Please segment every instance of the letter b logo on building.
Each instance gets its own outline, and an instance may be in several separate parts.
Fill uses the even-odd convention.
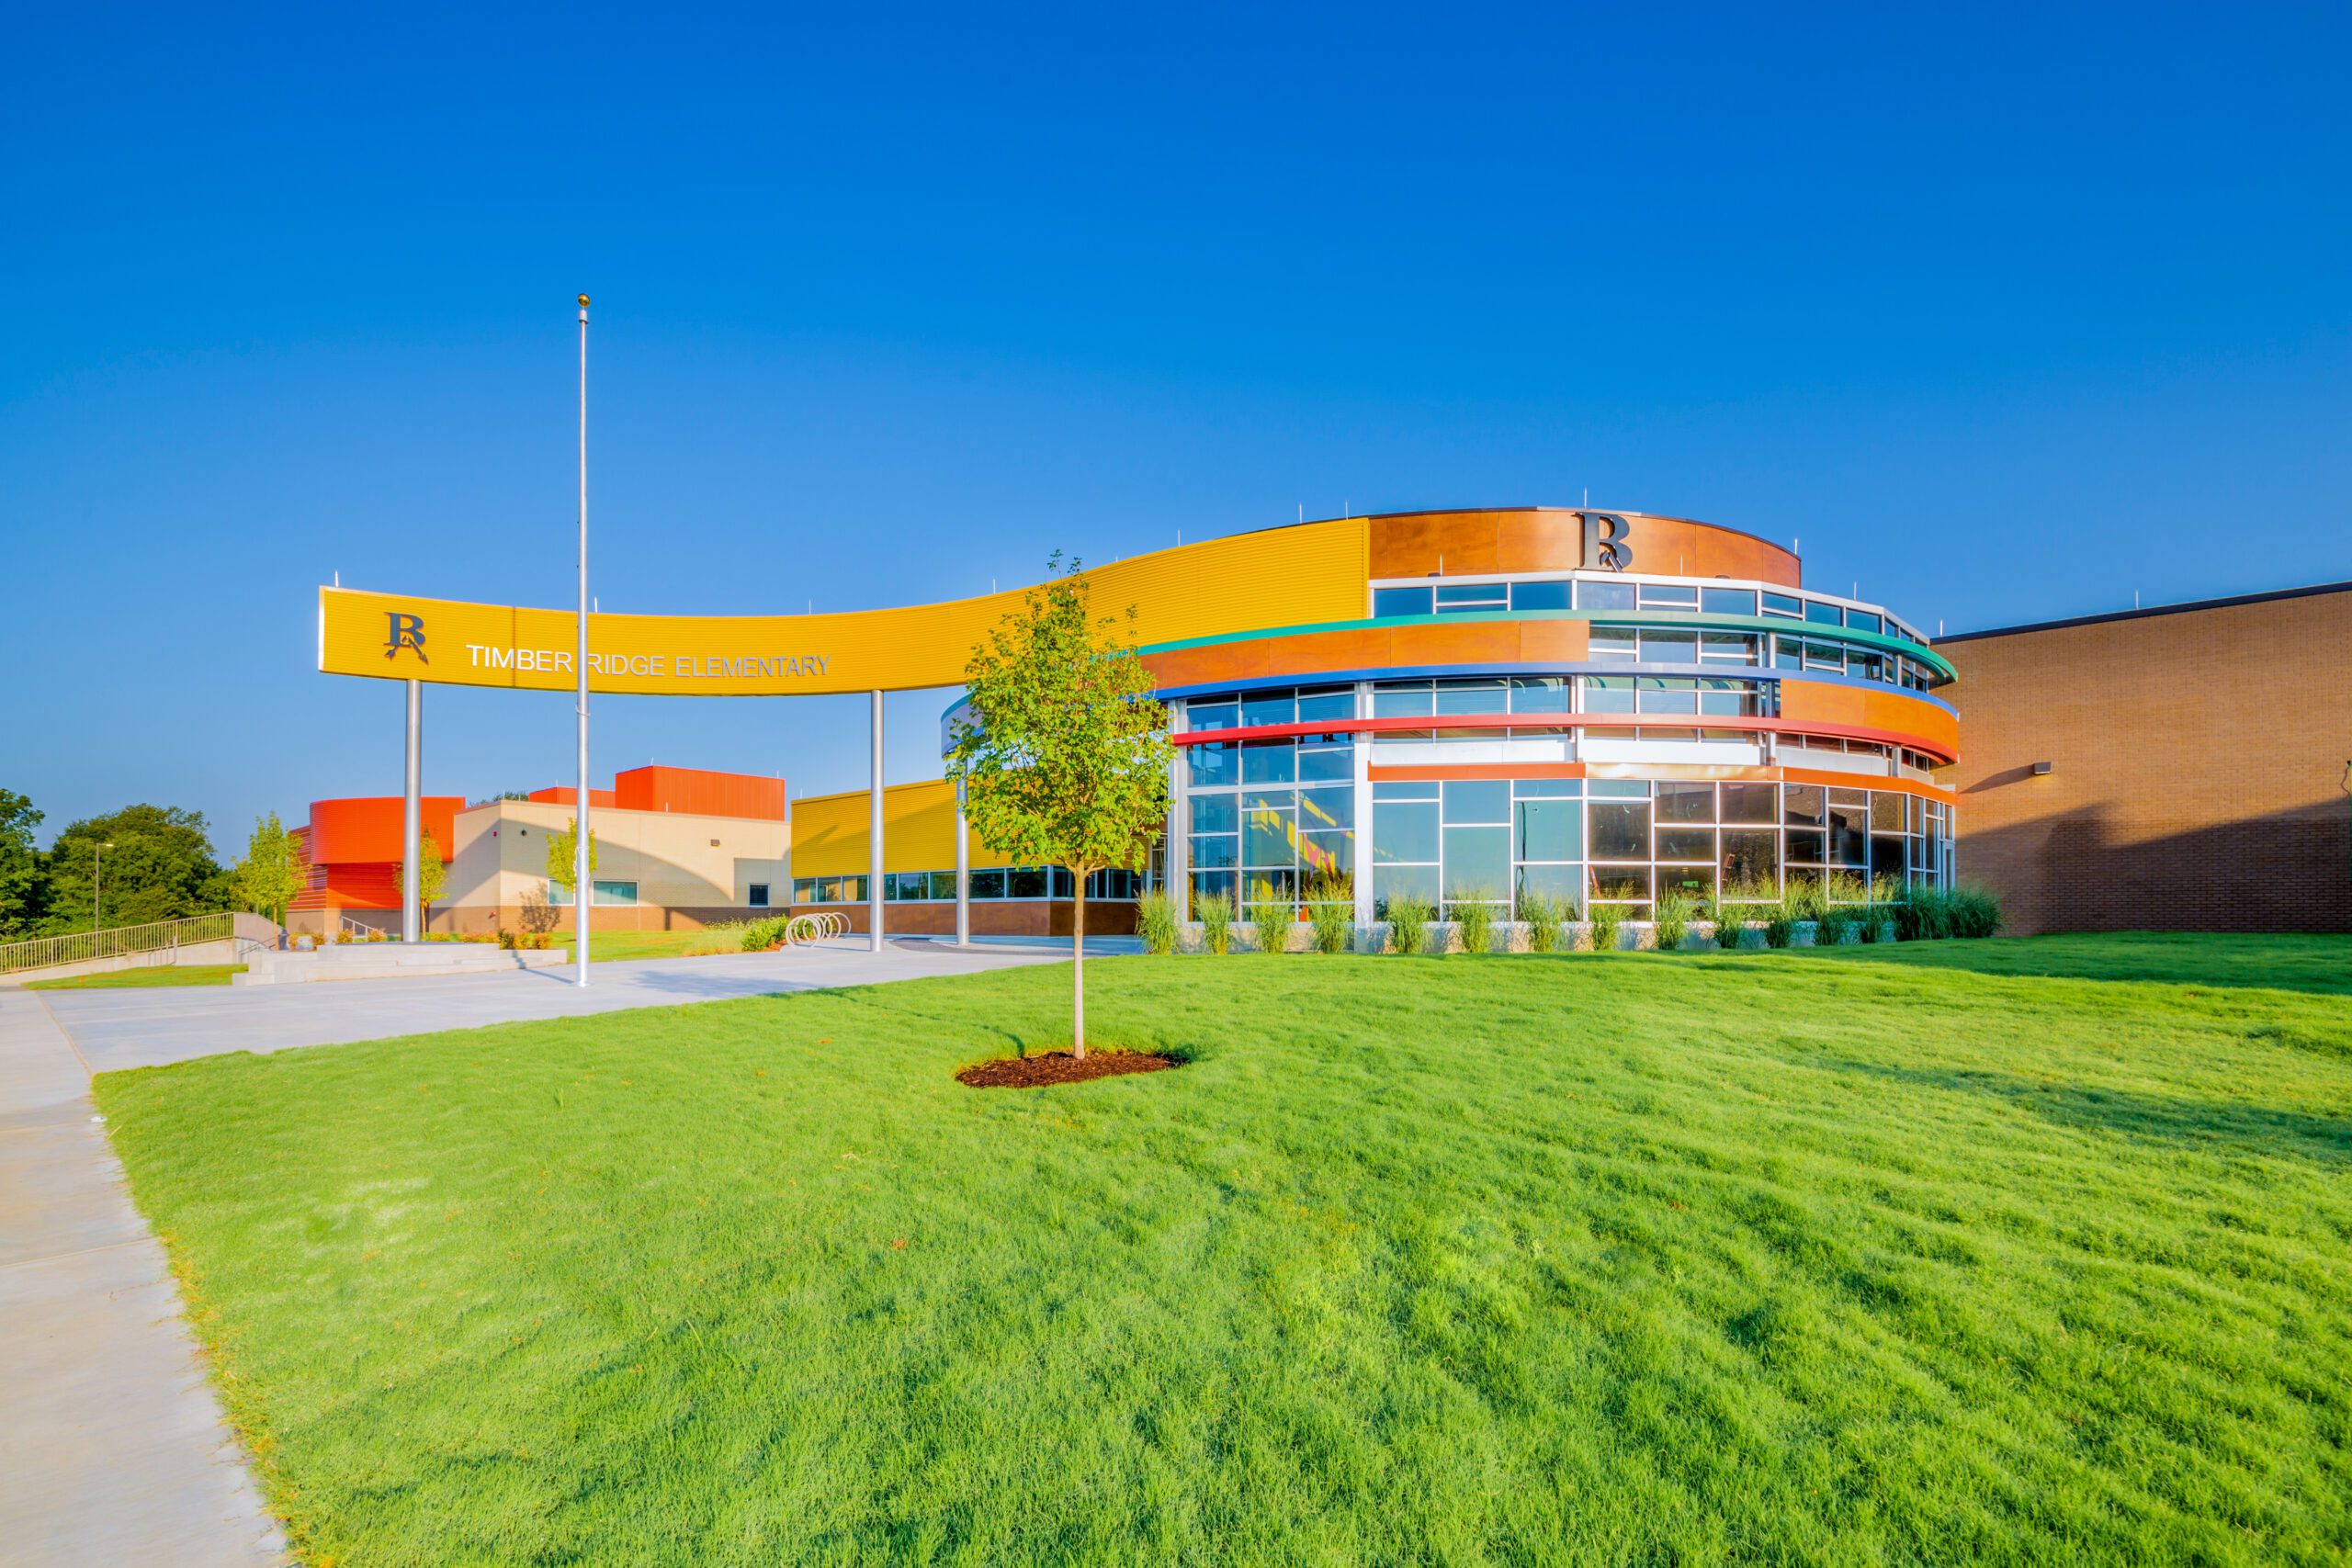
[[[1601,569],[1622,571],[1631,567],[1634,554],[1627,538],[1630,529],[1627,520],[1619,514],[1586,511],[1578,513],[1583,530],[1582,566],[1588,570]]]
[[[385,644],[385,657],[389,660],[395,658],[403,649],[413,651],[421,662],[430,663],[424,650],[424,639],[421,616],[409,613],[388,612],[388,633]]]

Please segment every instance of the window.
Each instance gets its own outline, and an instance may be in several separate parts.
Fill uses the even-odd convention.
[[[633,880],[598,880],[593,883],[593,903],[597,906],[634,905],[639,902],[639,884]],[[569,907],[572,902],[572,889],[567,885],[551,881],[547,884],[546,901],[552,907]]]
[[[1188,731],[1206,731],[1235,728],[1238,722],[1238,702],[1230,696],[1218,699],[1194,699],[1186,705],[1186,721]]]
[[[1582,581],[1576,584],[1576,604],[1578,609],[1590,610],[1623,611],[1635,609],[1637,597],[1635,586],[1631,582]]]
[[[1438,716],[1502,714],[1509,710],[1509,685],[1505,680],[1494,679],[1442,680],[1435,683],[1435,711]]]
[[[1758,614],[1758,594],[1756,590],[1710,587],[1703,587],[1701,592],[1701,607],[1703,614],[1753,616]]]
[[[1493,611],[1506,608],[1509,601],[1509,585],[1501,583],[1441,585],[1435,589],[1435,610],[1440,614],[1473,611]]]
[[[1571,689],[1567,680],[1561,677],[1518,677],[1510,680],[1510,706],[1512,714],[1567,714],[1570,710]]]
[[[1681,630],[1667,631],[1645,629],[1640,633],[1640,659],[1645,663],[1690,664],[1697,661],[1698,637],[1694,632]]]
[[[1305,723],[1352,719],[1355,714],[1354,693],[1351,687],[1316,690],[1302,690],[1296,695],[1296,722]]]
[[[1567,581],[1522,581],[1511,585],[1510,604],[1513,612],[1564,611],[1570,608],[1572,584]]]
[[[770,907],[770,885],[763,883],[749,884],[747,894],[747,904],[749,908],[763,908]]]
[[[1595,800],[1589,805],[1589,839],[1595,860],[1647,862],[1650,858],[1650,803],[1645,800]]]
[[[1755,665],[1758,663],[1759,638],[1753,634],[1708,632],[1700,635],[1699,656],[1702,661]]]
[[[1462,902],[1500,904],[1509,898],[1511,883],[1511,784],[1502,780],[1448,781],[1442,785],[1443,874],[1442,887],[1449,918],[1453,909]]]
[[[1694,587],[1688,586],[1645,583],[1639,587],[1639,604],[1642,608],[1690,612],[1696,611],[1698,603],[1698,590]]]
[[[1763,614],[1768,616],[1801,617],[1803,614],[1803,601],[1797,596],[1766,591],[1761,595]]]
[[[1843,625],[1843,612],[1839,606],[1816,600],[1807,600],[1804,607],[1805,618],[1808,622],[1834,626]]]
[[[1295,719],[1295,705],[1293,692],[1283,691],[1246,694],[1241,699],[1239,708],[1241,727],[1246,728],[1290,724]]]
[[[1589,652],[1593,659],[1621,659],[1631,660],[1636,657],[1638,634],[1635,627],[1595,625],[1589,630]]]
[[[1693,714],[1698,711],[1696,682],[1686,678],[1643,676],[1635,679],[1638,701],[1638,711],[1644,714]]]
[[[1187,747],[1188,784],[1193,789],[1228,787],[1238,782],[1238,750],[1230,742],[1206,742]]]
[[[1582,677],[1583,710],[1589,714],[1632,714],[1636,708],[1635,678],[1631,676],[1589,677]]]
[[[1440,857],[1441,809],[1439,786],[1434,783],[1374,784],[1374,888],[1375,910],[1384,913],[1390,901],[1409,897],[1435,903],[1439,894],[1438,865]]]
[[[1374,616],[1384,617],[1430,614],[1432,609],[1431,589],[1425,587],[1405,587],[1401,588],[1380,588],[1374,591]]]

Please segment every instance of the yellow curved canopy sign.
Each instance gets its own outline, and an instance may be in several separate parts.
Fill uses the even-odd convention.
[[[814,694],[959,685],[973,650],[1023,599],[1016,591],[924,605],[803,615],[715,616],[596,614],[590,616],[589,686],[598,692],[718,696]],[[1085,573],[1097,614],[1136,613],[1132,633],[1140,645],[1363,616],[1366,612],[1368,524],[1352,518],[1283,527],[1187,545],[1091,569]],[[323,672],[454,684],[557,691],[575,690],[576,614],[322,587],[320,604],[320,668]]]

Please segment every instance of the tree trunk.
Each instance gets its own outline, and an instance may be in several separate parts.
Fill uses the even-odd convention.
[[[1083,944],[1085,930],[1085,874],[1073,870],[1075,874],[1074,945],[1074,1006],[1073,1056],[1081,1061],[1086,1055],[1083,963]]]

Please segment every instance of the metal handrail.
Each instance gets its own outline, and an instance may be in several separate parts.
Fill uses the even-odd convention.
[[[158,922],[72,933],[0,945],[0,974],[128,954],[171,950],[179,946],[225,939],[233,934],[233,913],[222,912]]]

